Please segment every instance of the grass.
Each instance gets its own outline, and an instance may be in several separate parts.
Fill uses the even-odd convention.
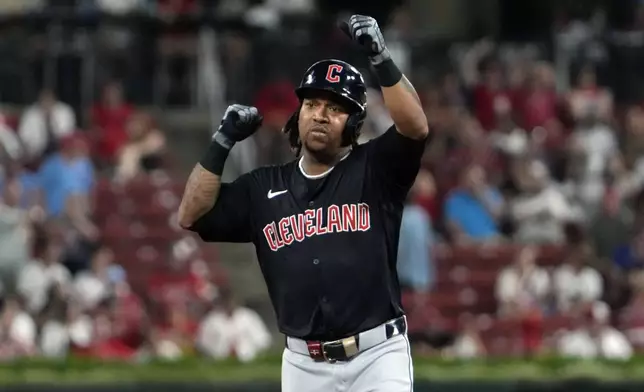
[[[0,364],[0,383],[5,384],[44,383],[83,383],[146,382],[194,381],[219,382],[278,381],[280,376],[280,356],[274,355],[262,358],[250,364],[243,364],[233,361],[212,362],[195,359],[189,359],[173,362],[153,362],[144,364],[120,362],[103,362],[90,360],[70,359],[63,361],[29,360]],[[415,375],[417,380],[487,380],[491,381],[506,380],[552,380],[570,378],[597,378],[603,380],[644,380],[644,358],[637,358],[627,362],[591,361],[574,361],[552,358],[533,360],[502,359],[467,361],[453,361],[430,358],[415,358]]]

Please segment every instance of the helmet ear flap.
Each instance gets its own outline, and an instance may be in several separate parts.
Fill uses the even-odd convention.
[[[365,116],[364,112],[351,114],[348,118],[343,133],[342,147],[344,147],[352,145],[356,143],[360,135],[360,131],[364,121]]]

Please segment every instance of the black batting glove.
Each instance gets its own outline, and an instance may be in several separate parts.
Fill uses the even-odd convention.
[[[339,26],[342,31],[362,48],[365,52],[374,66],[378,65],[390,59],[391,56],[386,46],[384,38],[380,28],[376,20],[372,17],[361,15],[352,15],[348,22],[341,22]]]
[[[263,117],[255,107],[233,104],[228,107],[221,121],[219,128],[213,135],[212,140],[228,150],[232,148],[236,142],[239,142],[251,136],[258,130],[262,123]]]

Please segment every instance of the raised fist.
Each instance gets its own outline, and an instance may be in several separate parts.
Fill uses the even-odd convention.
[[[380,28],[376,20],[372,17],[361,15],[352,15],[348,22],[341,22],[340,27],[343,32],[356,43],[362,47],[371,60],[372,64],[376,65],[381,63],[391,57],[386,47],[384,38]]]
[[[262,123],[263,117],[255,107],[233,104],[228,107],[222,119],[218,129],[213,136],[213,140],[225,147],[229,149],[237,142],[244,140],[256,132]]]

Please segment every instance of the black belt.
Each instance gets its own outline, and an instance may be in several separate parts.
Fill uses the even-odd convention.
[[[305,341],[297,338],[287,337],[286,341],[286,345],[289,350],[300,354],[307,355],[317,361],[324,361],[332,363],[337,361],[344,362],[348,361],[358,354],[386,341],[396,336],[407,333],[407,325],[405,315],[404,316],[391,320],[376,327],[353,336],[333,341]]]

